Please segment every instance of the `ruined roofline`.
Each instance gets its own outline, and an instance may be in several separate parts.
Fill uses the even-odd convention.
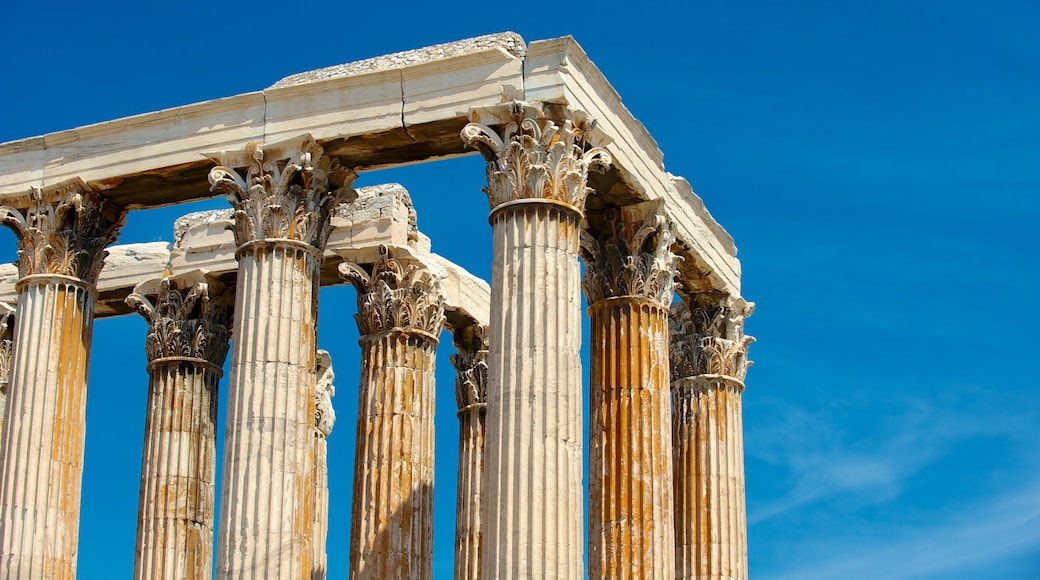
[[[31,188],[77,178],[129,210],[169,205],[213,197],[206,178],[213,164],[203,152],[243,149],[250,142],[274,142],[309,133],[331,155],[359,172],[472,153],[458,136],[473,115],[515,101],[551,104],[584,113],[597,120],[597,135],[614,160],[608,175],[597,179],[596,188],[605,204],[624,205],[642,200],[664,199],[677,224],[678,247],[685,257],[683,279],[691,290],[708,288],[740,295],[740,267],[733,241],[685,181],[664,169],[663,155],[645,127],[630,114],[611,85],[571,37],[529,42],[522,58],[500,46],[513,36],[505,33],[495,42],[473,41],[466,50],[444,51],[427,60],[398,58],[389,69],[345,65],[348,76],[326,71],[320,82],[303,82],[111,121],[0,145],[0,204],[22,204]]]
[[[288,76],[271,85],[268,89],[276,89],[315,82],[319,82],[377,71],[400,69],[406,67],[468,54],[473,54],[499,47],[520,60],[525,59],[527,48],[524,39],[517,33],[507,31],[390,54],[327,67]]]

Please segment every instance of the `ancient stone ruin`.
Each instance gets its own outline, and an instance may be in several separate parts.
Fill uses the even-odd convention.
[[[355,423],[358,432],[350,540],[350,578],[431,578],[434,371],[442,328],[453,333],[460,440],[455,578],[584,578],[583,499],[588,489],[588,576],[592,578],[747,578],[741,406],[749,342],[742,325],[754,306],[742,299],[736,247],[684,180],[665,171],[655,142],[572,38],[530,42],[508,32],[290,76],[267,89],[0,145],[0,220],[17,235],[18,262],[0,268],[0,575],[6,578],[73,578],[76,566],[88,362],[93,318],[139,313],[149,323],[145,343],[150,378],[135,563],[136,578],[209,578],[214,565],[219,578],[324,578],[329,501],[326,460],[333,422]],[[400,185],[353,188],[358,172],[471,153],[484,156],[493,254],[492,279],[485,283],[435,253],[419,229],[408,192]],[[356,287],[361,369],[358,417],[335,415],[332,359],[316,345],[318,287],[346,282]],[[227,196],[228,210],[188,214],[176,222],[174,243],[118,244],[127,211]],[[590,402],[583,401],[580,291],[585,293],[591,325]],[[228,390],[222,480],[216,481],[217,388],[223,379]],[[589,483],[583,486],[583,424],[589,428]]]

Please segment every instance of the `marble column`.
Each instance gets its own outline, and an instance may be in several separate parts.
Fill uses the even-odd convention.
[[[316,318],[320,266],[330,227],[329,218],[334,205],[349,194],[354,173],[337,165],[309,136],[274,144],[249,146],[244,153],[221,156],[225,166],[214,167],[209,176],[214,191],[226,192],[234,210],[238,268],[225,441],[216,572],[219,578],[311,578],[313,571],[312,533],[313,529]],[[231,168],[247,166],[244,177]]]
[[[748,575],[741,396],[744,389],[743,381],[749,362],[746,357],[748,346],[754,339],[743,334],[743,320],[753,312],[753,304],[713,293],[700,293],[673,305],[671,315],[671,352],[676,540],[676,579],[746,579]]]
[[[429,579],[432,575],[433,494],[434,478],[435,354],[444,321],[443,297],[439,282],[423,267],[398,263],[383,246],[380,259],[368,270],[356,264],[340,264],[340,275],[356,287],[358,304],[357,320],[362,354],[350,544],[350,578],[380,580],[390,578]]]
[[[312,536],[314,571],[310,580],[322,580],[327,577],[327,546],[329,497],[327,451],[327,438],[333,428],[335,421],[335,413],[331,400],[335,393],[333,382],[335,377],[330,354],[325,350],[319,349],[316,354],[316,367],[314,451],[314,524]]]
[[[451,356],[451,360],[456,369],[456,397],[460,427],[456,515],[456,531],[454,580],[475,580],[480,578],[482,544],[481,535],[481,509],[484,467],[485,426],[488,368],[487,364],[488,344],[488,328],[482,325],[471,325],[455,331],[454,341],[459,353]]]
[[[216,428],[218,385],[228,348],[230,319],[225,297],[217,289],[220,283],[190,282],[165,278],[139,284],[126,300],[127,304],[136,308],[149,324],[145,344],[150,380],[144,440],[135,561],[135,579],[207,579],[211,577],[214,518],[216,460]]]
[[[5,303],[0,303],[0,434],[2,434],[5,418],[8,386],[10,378],[10,365],[13,352],[14,324],[15,320],[13,307]],[[0,464],[3,464],[3,456],[0,454]]]
[[[672,446],[670,429],[668,326],[669,308],[674,292],[673,226],[656,202],[648,202],[619,209],[596,212],[588,216],[589,233],[583,240],[583,256],[586,265],[584,287],[591,317],[589,539],[590,579],[674,579],[675,567],[672,483]]]
[[[580,355],[581,327],[579,253],[579,227],[589,189],[587,183],[589,168],[605,169],[611,159],[604,150],[587,146],[590,124],[580,119],[548,119],[536,107],[514,102],[511,119],[498,131],[478,123],[467,124],[461,134],[466,144],[479,150],[487,162],[488,195],[493,238],[486,433],[482,577],[486,579],[521,578],[583,579],[582,384]]]
[[[0,208],[0,221],[14,231],[19,249],[15,336],[5,422],[0,449],[4,461],[0,470],[0,578],[71,578],[75,576],[85,431],[86,388],[97,280],[107,252],[103,249],[115,240],[125,217],[125,210],[92,192],[79,179],[42,190],[34,189],[28,198],[28,209]]]

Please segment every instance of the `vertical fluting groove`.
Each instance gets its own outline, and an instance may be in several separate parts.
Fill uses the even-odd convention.
[[[483,578],[582,578],[582,421],[578,263],[577,215],[573,210],[550,204],[534,203],[497,212],[492,218],[495,261],[492,267],[492,301],[484,489],[485,515],[483,522]]]
[[[743,386],[738,380],[722,375],[700,375],[673,381],[673,430],[675,441],[675,465],[677,578],[737,580],[747,578],[746,521],[744,500],[741,401]]]
[[[314,363],[315,335],[313,293],[320,256],[312,246],[290,240],[266,240],[247,243],[240,248],[234,331],[228,405],[217,572],[219,578],[311,578],[311,514],[308,502],[313,485]]]
[[[428,579],[432,577],[433,439],[435,400],[434,372],[436,339],[424,333],[395,328],[378,335],[362,337],[362,374],[359,397],[359,410],[350,551],[352,579],[415,578]]]
[[[668,483],[672,480],[671,431],[662,427],[669,413],[668,386],[668,354],[664,348],[668,309],[639,297],[620,297],[602,300],[590,306],[592,344],[591,348],[590,513],[590,578],[672,578],[675,572],[673,502]]]
[[[459,474],[458,478],[457,507],[456,554],[454,576],[455,580],[475,580],[480,578],[481,552],[482,543],[480,534],[481,518],[480,508],[482,495],[481,487],[484,468],[485,422],[486,407],[472,407],[460,411]]]
[[[75,572],[85,424],[85,393],[93,314],[94,288],[74,278],[56,275],[32,275],[20,279],[11,380],[9,386],[7,419],[0,444],[0,455],[6,458],[0,472],[0,547],[3,554],[0,571],[7,578],[74,578]]]
[[[174,358],[154,360],[149,369],[151,374],[142,468],[141,494],[139,503],[135,572],[136,579],[205,579],[211,577],[212,547],[214,514],[215,418],[220,371],[204,359]]]

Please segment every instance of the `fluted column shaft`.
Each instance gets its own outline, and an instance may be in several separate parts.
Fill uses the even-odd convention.
[[[673,578],[675,565],[672,484],[672,446],[670,429],[668,328],[670,303],[674,294],[674,257],[670,250],[674,240],[673,227],[658,202],[649,202],[590,213],[582,247],[586,268],[583,283],[591,317],[589,541],[590,579]]]
[[[679,525],[676,530],[677,569],[676,579],[747,579],[746,510],[745,502],[741,404],[742,383],[732,378],[719,375],[698,375],[673,382],[673,431],[675,470],[675,508]]]
[[[358,264],[340,264],[340,274],[354,285],[358,293],[358,324],[362,354],[350,546],[351,565],[350,578],[380,580],[388,578],[430,579],[432,574],[435,384],[436,345],[444,322],[443,295],[438,281],[423,267],[395,262],[386,247],[381,247],[381,259],[368,270]]]
[[[743,300],[708,294],[696,294],[672,306],[671,321],[672,427],[673,434],[676,538],[676,579],[744,580],[748,577],[741,398],[744,388],[743,378],[750,363],[745,356],[752,338],[743,334],[743,320],[753,312],[754,305]]]
[[[581,330],[579,252],[579,224],[588,194],[588,170],[607,168],[611,157],[602,149],[588,146],[591,124],[575,112],[514,102],[488,113],[487,118],[499,116],[500,130],[478,123],[469,123],[460,134],[467,145],[479,150],[487,162],[487,188],[493,237],[488,391],[486,423],[482,577],[486,579],[579,579],[583,578],[582,389],[580,352]]]
[[[383,334],[362,337],[362,368],[351,528],[351,578],[362,579],[408,578],[429,579],[432,575],[433,484],[434,472],[435,360],[436,338],[422,333],[395,329]]]
[[[669,424],[670,410],[668,387],[667,308],[645,299],[622,297],[606,299],[590,306],[591,324],[590,515],[589,557],[591,578],[672,578],[674,574],[674,551],[671,483],[672,477],[670,432],[665,426]]]
[[[0,453],[6,460],[2,467],[0,530],[4,557],[0,564],[0,575],[6,578],[74,578],[75,572],[85,432],[86,390],[94,304],[96,289],[76,278],[54,275],[32,275],[18,281],[17,323],[8,398],[8,415]]]
[[[488,371],[487,362],[488,346],[487,327],[474,325],[455,331],[455,343],[460,353],[451,357],[456,370],[456,397],[460,427],[456,514],[456,532],[454,576],[455,580],[475,580],[481,577],[482,544],[481,531],[481,504],[483,492],[486,404]]]
[[[186,357],[157,358],[149,365],[150,383],[144,445],[135,569],[135,579],[209,579],[212,574],[212,555],[215,491],[217,393],[221,370],[203,359]]]
[[[75,578],[84,447],[87,378],[97,280],[107,254],[104,248],[114,241],[125,218],[125,210],[92,192],[82,181],[75,179],[42,189],[31,190],[28,208],[0,207],[0,222],[14,231],[19,249],[15,338],[6,411],[0,449],[0,578]]]
[[[322,580],[327,577],[327,546],[329,498],[327,448],[327,437],[331,432],[335,422],[335,413],[331,400],[335,393],[334,380],[331,357],[328,351],[319,349],[316,354],[316,368],[314,450],[314,477],[312,550],[313,572],[310,580]]]
[[[6,303],[0,303],[0,433],[2,435],[7,405],[7,394],[11,370],[11,362],[13,351],[14,329],[14,308]],[[3,464],[3,456],[0,454],[0,464]]]
[[[583,523],[582,446],[583,412],[580,350],[581,328],[578,213],[569,207],[538,201],[505,207],[492,215],[494,261],[492,266],[488,399],[485,467],[484,578],[583,578]]]
[[[315,298],[320,252],[310,245],[283,239],[252,242],[240,247],[230,376],[218,556],[218,576],[230,578],[310,578],[312,571],[311,552],[313,475],[315,387]]]

